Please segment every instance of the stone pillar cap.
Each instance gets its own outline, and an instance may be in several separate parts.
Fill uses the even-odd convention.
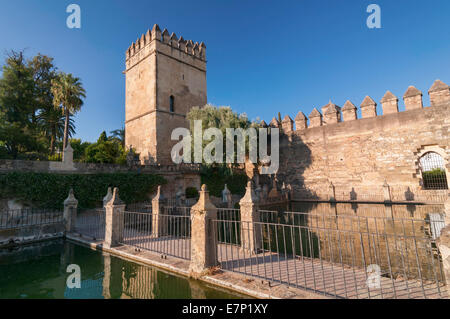
[[[227,188],[227,184],[225,184],[224,187],[223,192],[222,190],[222,194],[227,194],[231,193],[229,189]]]
[[[112,197],[112,191],[111,187],[108,187],[107,192],[107,193],[103,199],[104,204],[105,203],[109,202]]]
[[[161,192],[161,185],[158,185],[157,189],[157,193],[156,194],[153,198],[152,201],[154,201],[163,200],[164,198],[164,197]]]
[[[64,204],[65,205],[76,205],[78,204],[78,200],[75,198],[73,189],[72,188],[69,190],[69,194],[67,198],[65,199]]]
[[[199,199],[197,203],[193,206],[192,205],[191,211],[201,211],[216,210],[216,206],[210,201],[209,194],[206,184],[203,184],[199,193]]]
[[[251,181],[248,181],[246,189],[246,192],[244,196],[240,201],[240,203],[255,203],[259,200],[258,199],[253,189],[253,186]]]
[[[124,205],[124,202],[120,199],[119,194],[119,190],[116,186],[113,191],[113,193],[112,197],[108,203],[106,204],[107,206]]]
[[[65,151],[73,151],[73,147],[72,149],[71,144],[69,140],[66,147],[64,150]]]

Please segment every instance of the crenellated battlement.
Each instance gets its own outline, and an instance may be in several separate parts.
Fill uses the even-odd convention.
[[[321,113],[316,107],[309,115],[309,124],[308,118],[300,111],[295,118],[295,131],[300,131],[311,128],[329,125],[344,122],[359,120],[357,114],[357,108],[351,101],[347,100],[342,108],[331,101],[321,108]],[[361,119],[372,118],[390,114],[399,113],[398,104],[399,99],[391,92],[387,91],[380,102],[382,107],[382,114],[377,115],[377,104],[370,96],[366,96],[360,105],[361,115]],[[450,110],[450,86],[437,79],[428,91],[430,97],[431,107],[437,106],[448,105]],[[423,108],[423,96],[422,92],[413,86],[409,86],[403,96],[405,108],[405,112]],[[268,126],[275,127],[283,127],[285,133],[293,132],[292,121],[287,114],[285,118],[281,124],[274,117]]]
[[[171,35],[167,29],[161,30],[159,26],[155,24],[152,29],[141,35],[136,41],[131,43],[130,47],[126,51],[126,65],[127,69],[133,66],[153,52],[157,51],[188,63],[200,68],[205,67],[206,59],[206,46],[203,42],[199,43],[191,40],[186,40],[181,36],[178,38],[176,34],[172,32]]]

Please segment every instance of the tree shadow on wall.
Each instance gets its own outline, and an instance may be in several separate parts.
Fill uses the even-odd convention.
[[[311,150],[307,144],[303,141],[301,137],[294,133],[289,135],[283,134],[280,135],[280,166],[277,173],[278,183],[285,183],[285,185],[291,185],[292,191],[292,198],[319,199],[320,196],[306,187],[304,173],[311,165],[312,161],[311,154]],[[315,180],[320,183],[328,183],[327,177],[316,176]]]
[[[292,198],[319,199],[319,196],[313,191],[305,187],[305,179],[303,175],[306,169],[309,168],[312,162],[310,148],[303,141],[300,136],[293,133],[289,135],[280,134],[279,143],[279,168],[276,174],[277,189],[281,189],[283,182],[287,188],[290,184],[292,191]],[[261,186],[266,185],[271,189],[273,185],[273,176],[267,175],[260,175],[260,182]],[[326,176],[323,181],[327,181]],[[270,150],[270,145],[267,146]]]

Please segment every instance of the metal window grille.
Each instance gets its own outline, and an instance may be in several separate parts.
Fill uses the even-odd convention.
[[[445,164],[443,158],[438,154],[434,152],[429,152],[420,157],[419,163],[422,175],[423,185],[424,189],[448,189],[448,184],[446,174]]]

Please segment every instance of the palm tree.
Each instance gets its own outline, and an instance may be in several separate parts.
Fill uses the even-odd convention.
[[[69,132],[70,115],[74,114],[80,110],[83,104],[82,98],[86,98],[86,92],[82,85],[79,78],[75,77],[71,74],[60,72],[55,80],[52,80],[53,105],[58,109],[62,109],[65,116],[65,120],[63,144],[63,150],[67,147]]]
[[[54,153],[55,147],[55,143],[60,140],[64,137],[65,121],[65,116],[61,108],[56,109],[57,108],[51,108],[46,108],[41,110],[37,117],[37,122],[40,129],[48,139],[50,144],[50,150],[52,156]],[[68,136],[71,137],[75,134],[75,127],[74,122],[72,118],[70,118],[69,123],[68,132]]]
[[[122,127],[121,129],[117,129],[112,131],[110,131],[111,136],[110,137],[111,139],[115,139],[119,141],[122,145],[123,147],[125,143],[125,129]]]

